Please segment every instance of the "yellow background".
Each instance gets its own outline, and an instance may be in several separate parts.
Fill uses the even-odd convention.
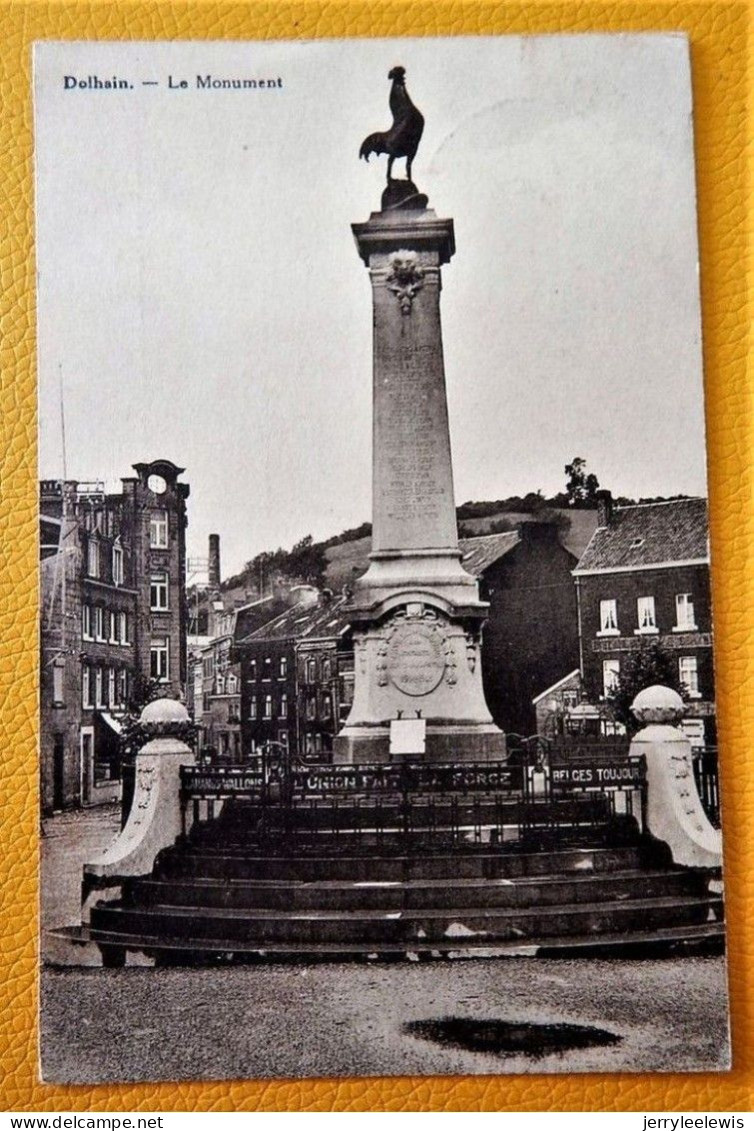
[[[754,517],[751,504],[751,378],[747,378],[747,332],[754,304],[747,292],[747,174],[751,172],[751,137],[745,103],[752,73],[747,4],[690,0],[684,3],[501,3],[457,0],[437,3],[298,0],[290,3],[130,2],[4,2],[0,3],[1,144],[3,217],[11,220],[0,249],[2,308],[2,479],[0,483],[0,700],[1,891],[0,1104],[3,1110],[404,1110],[750,1110],[754,1105],[754,1037],[750,986],[754,925],[751,876],[754,872],[754,761],[749,750],[754,712],[754,586],[747,576],[747,557],[754,546]],[[134,1085],[117,1087],[48,1087],[37,1082],[37,848],[36,691],[37,641],[36,466],[32,133],[30,46],[38,39],[231,39],[585,32],[590,31],[682,30],[690,36],[693,60],[717,666],[724,805],[734,1070],[723,1075],[434,1078]]]

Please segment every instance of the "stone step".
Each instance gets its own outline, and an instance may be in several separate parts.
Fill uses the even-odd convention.
[[[256,943],[262,947],[275,943],[319,944],[326,943],[410,945],[419,941],[448,945],[458,938],[476,938],[477,942],[540,939],[547,936],[590,935],[703,924],[714,914],[722,916],[722,901],[703,898],[670,896],[609,902],[565,904],[536,908],[483,908],[408,909],[390,912],[369,910],[340,910],[274,911],[252,908],[239,909],[157,905],[153,907],[132,909],[116,904],[97,903],[91,910],[91,924],[94,929],[162,938],[218,938]]]
[[[393,854],[357,854],[333,851],[274,855],[259,849],[233,853],[219,849],[213,852],[188,844],[180,844],[160,854],[154,874],[157,879],[199,878],[230,880],[367,881],[398,881],[426,879],[498,879],[525,876],[555,876],[669,866],[670,852],[659,842],[645,842],[620,848],[597,846],[529,852],[513,847],[495,850],[472,848],[456,852],[417,855]]]
[[[223,908],[310,909],[355,909],[362,908],[392,910],[408,908],[525,907],[586,902],[613,901],[656,896],[705,895],[707,881],[705,875],[689,870],[662,869],[531,877],[501,878],[382,880],[355,881],[349,880],[304,881],[298,880],[140,879],[128,882],[123,889],[124,904],[130,907],[165,905]]]
[[[462,958],[484,958],[568,954],[630,954],[635,951],[665,953],[670,948],[694,948],[714,946],[718,952],[724,948],[725,926],[721,919],[700,924],[594,935],[545,936],[536,940],[487,943],[474,939],[458,938],[440,945],[420,940],[403,949],[383,944],[320,943],[316,945],[293,943],[262,945],[257,941],[248,942],[218,938],[195,939],[189,935],[180,939],[164,938],[143,934],[128,934],[84,926],[63,927],[50,931],[52,935],[80,945],[95,943],[103,949],[105,961],[122,960],[127,950],[144,952],[168,963],[214,962],[219,958],[252,961],[337,962],[351,960],[379,959],[400,960],[411,956],[429,959]]]

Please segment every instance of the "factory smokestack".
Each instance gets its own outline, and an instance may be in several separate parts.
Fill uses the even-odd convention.
[[[209,534],[209,541],[208,570],[208,583],[211,590],[219,587],[221,579],[220,560],[220,536],[217,534]]]

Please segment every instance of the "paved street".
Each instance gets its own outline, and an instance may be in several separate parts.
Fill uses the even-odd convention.
[[[282,965],[186,970],[134,967],[118,970],[68,968],[61,964],[83,960],[79,949],[44,939],[44,956],[51,965],[42,976],[42,1061],[47,1081],[76,1082],[300,1076],[713,1070],[724,1066],[727,1058],[725,966],[722,958],[686,958],[659,960],[551,960],[518,958],[434,963]],[[117,828],[117,813],[111,809],[58,817],[44,823],[43,874],[46,891],[45,924],[77,922],[81,862],[104,846]],[[461,1035],[453,1024],[445,1034],[410,1031],[411,1023],[449,1019],[554,1026],[580,1026],[602,1031],[608,1044],[537,1054],[536,1044],[523,1053],[506,1051],[488,1023]],[[96,954],[83,954],[88,963],[96,962]],[[571,1034],[548,1029],[555,1038]]]

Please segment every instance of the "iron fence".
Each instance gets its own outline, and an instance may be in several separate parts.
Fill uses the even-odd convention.
[[[557,835],[566,841],[588,830],[592,836],[624,820],[641,827],[645,786],[643,760],[612,756],[586,764],[554,762],[539,742],[529,742],[507,763],[477,762],[459,763],[407,760],[390,764],[332,765],[305,765],[289,757],[286,751],[268,749],[248,767],[207,765],[182,769],[185,831],[195,822],[215,818],[225,802],[243,803],[242,818],[261,842],[305,849],[332,839],[365,848],[434,849],[457,852],[467,846],[525,844]]]

